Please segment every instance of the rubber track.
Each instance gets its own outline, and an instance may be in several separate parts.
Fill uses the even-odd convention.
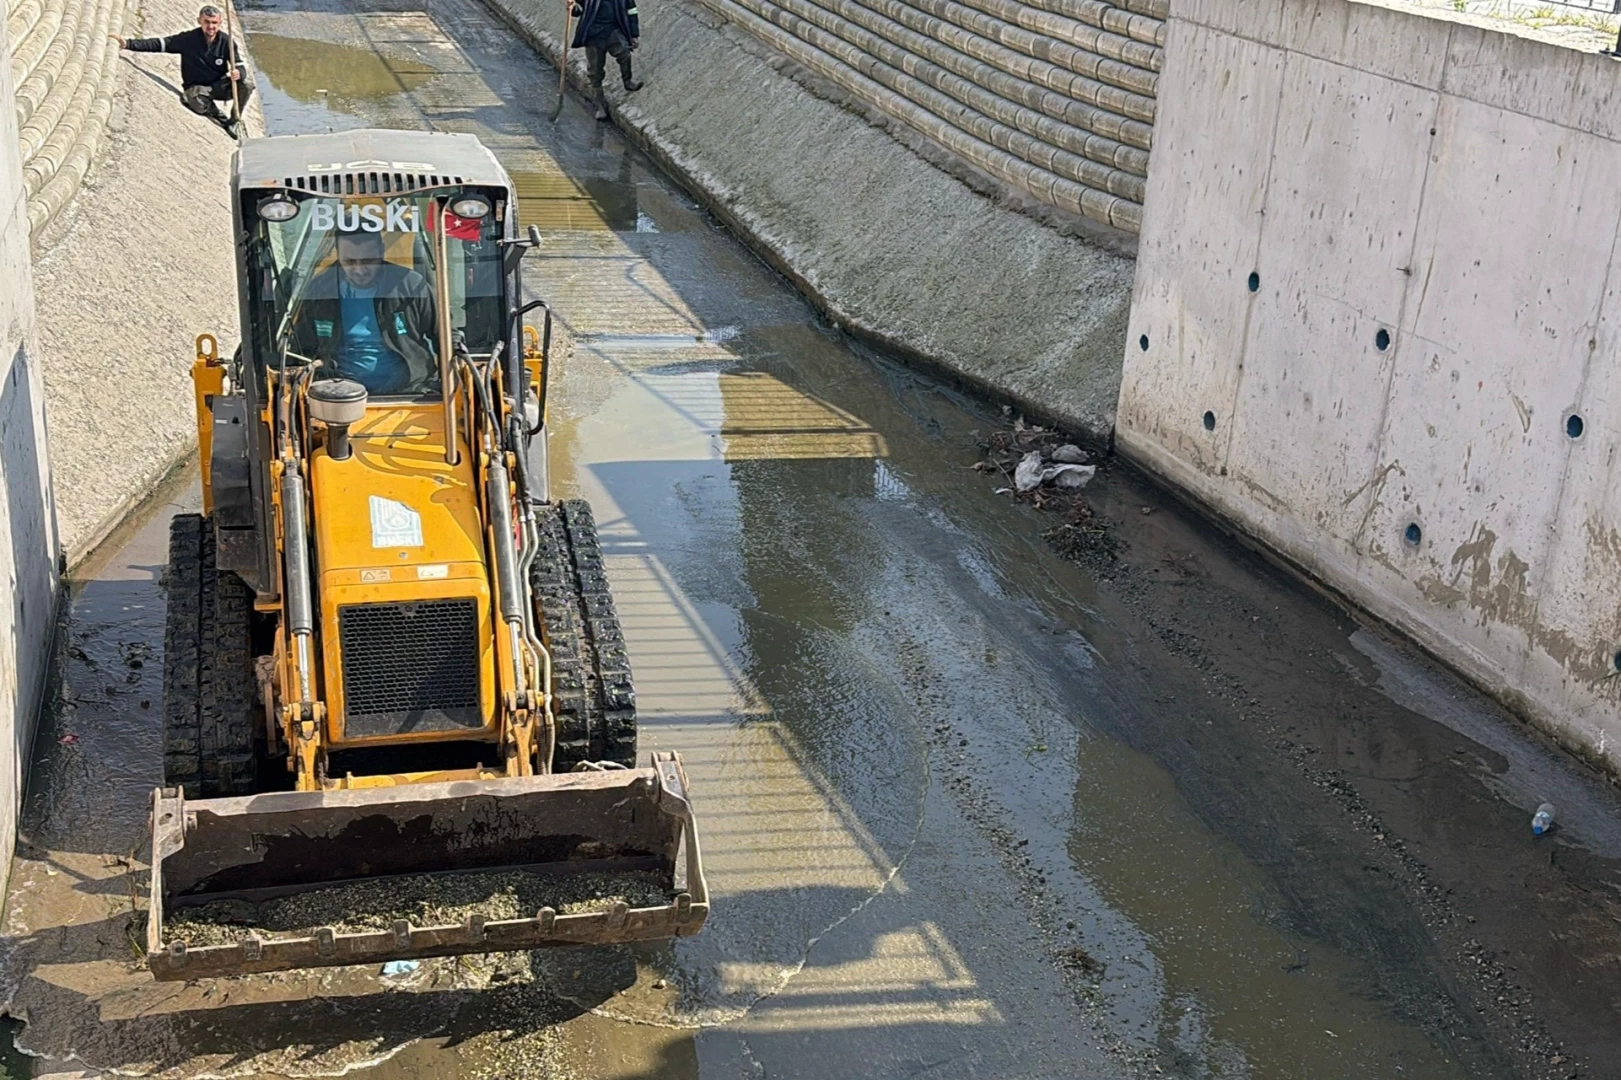
[[[592,734],[594,759],[635,766],[637,737],[634,690],[624,638],[606,576],[592,510],[585,500],[567,500],[561,505],[568,531],[590,645],[601,721]]]
[[[216,569],[213,531],[199,515],[179,515],[171,522],[171,553],[167,580],[168,610],[165,647],[165,782],[199,798],[250,793],[258,773],[255,747],[256,715],[251,649],[251,604],[246,585],[234,574]]]
[[[554,701],[560,731],[553,769],[564,772],[580,761],[612,761],[633,767],[636,755],[636,727],[634,691],[624,641],[608,586],[590,506],[581,499],[538,507],[540,548],[530,576],[534,598],[553,659]]]
[[[183,788],[188,797],[198,796],[200,781],[200,740],[197,692],[200,682],[198,654],[198,607],[201,590],[200,551],[202,516],[184,513],[171,520],[169,558],[165,579],[167,606],[164,653],[164,758],[165,784]]]
[[[591,710],[588,703],[580,638],[581,617],[567,536],[560,509],[554,505],[536,506],[538,551],[531,569],[532,598],[552,661],[553,707],[558,730],[553,765],[555,771],[566,771],[577,763],[591,758]]]

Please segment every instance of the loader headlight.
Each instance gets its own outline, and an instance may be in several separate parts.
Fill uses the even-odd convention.
[[[474,196],[466,196],[451,202],[451,211],[461,219],[480,219],[491,212],[491,204],[482,197]]]
[[[277,193],[264,198],[258,203],[257,212],[261,219],[272,222],[286,222],[297,216],[299,209],[299,203],[284,194]]]

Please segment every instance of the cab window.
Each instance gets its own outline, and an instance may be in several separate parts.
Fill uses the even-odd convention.
[[[448,283],[450,328],[474,356],[489,352],[501,339],[504,310],[496,197],[470,188],[453,188],[393,196],[327,197],[265,193],[276,205],[268,216],[256,206],[250,209],[249,272],[251,331],[260,365],[319,363],[322,377],[346,377],[361,382],[373,396],[437,397],[439,393],[439,312],[436,300],[438,227],[444,208],[477,194],[491,210],[479,217],[446,216],[444,275]]]

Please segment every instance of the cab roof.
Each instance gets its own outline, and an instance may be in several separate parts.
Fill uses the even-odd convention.
[[[364,129],[330,133],[246,139],[236,151],[233,178],[237,188],[293,187],[308,190],[327,190],[317,183],[321,177],[386,176],[399,179],[387,186],[394,190],[459,183],[511,187],[508,175],[497,159],[475,136],[469,134],[382,129]]]

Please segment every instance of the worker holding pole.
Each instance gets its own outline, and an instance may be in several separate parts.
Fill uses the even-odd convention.
[[[639,18],[636,0],[577,0],[572,9],[576,28],[570,48],[585,48],[597,120],[606,121],[609,117],[603,85],[607,57],[612,56],[618,65],[625,90],[631,92],[641,89],[644,83],[633,78],[631,52],[639,47]]]
[[[191,111],[214,120],[234,138],[240,138],[241,112],[255,89],[231,37],[222,28],[224,15],[220,7],[206,3],[198,12],[198,28],[164,37],[131,38],[109,35],[124,51],[176,54],[181,58],[182,101]],[[232,101],[232,114],[223,114],[215,103]]]

